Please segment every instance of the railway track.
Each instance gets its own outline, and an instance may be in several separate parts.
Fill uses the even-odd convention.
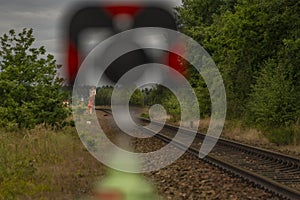
[[[264,189],[287,199],[296,200],[300,200],[300,160],[297,158],[271,151],[223,139],[219,139],[216,145],[213,149],[203,160],[238,176]],[[178,127],[166,124],[165,124],[163,129],[154,136],[167,143],[171,142],[179,148],[186,149],[186,148],[182,143],[172,140],[177,131]],[[199,150],[205,135],[201,133],[198,133],[192,145],[188,148],[188,152],[196,156],[199,156]],[[150,121],[144,118],[139,118],[141,124],[149,123]],[[108,113],[112,112],[108,109],[100,109],[103,111]],[[185,133],[189,134],[189,130],[185,129]],[[159,126],[161,124],[155,123]]]

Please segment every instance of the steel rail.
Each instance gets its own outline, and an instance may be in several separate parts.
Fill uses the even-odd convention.
[[[234,174],[246,180],[259,186],[265,190],[272,192],[284,198],[295,200],[300,200],[300,191],[285,185],[268,177],[247,169],[231,163],[217,156],[209,154],[201,159],[224,170]],[[230,149],[234,149],[236,151],[245,152],[250,155],[254,155],[266,160],[270,160],[274,163],[280,165],[289,166],[289,170],[286,170],[286,172],[300,172],[300,161],[298,158],[264,149],[244,144],[237,142],[219,138],[217,143],[219,146],[226,147]],[[185,145],[161,133],[156,133],[154,136],[167,143],[171,143],[178,148],[183,149],[192,154],[198,157],[199,155],[199,150],[191,146],[187,148]],[[174,132],[178,130],[178,127],[168,124],[164,124],[164,129],[170,130]],[[205,134],[199,133],[195,136],[199,139],[203,139],[205,136]],[[144,118],[137,118],[142,121],[149,123],[151,120]],[[111,114],[111,109],[98,109],[110,114]],[[191,130],[184,128],[183,130],[188,134]],[[153,122],[151,123],[156,123],[162,125],[158,122]],[[152,131],[151,130],[147,128],[148,131]]]

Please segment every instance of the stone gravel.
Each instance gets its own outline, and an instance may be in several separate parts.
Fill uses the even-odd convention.
[[[183,156],[172,164],[158,171],[147,173],[145,173],[145,176],[156,185],[157,190],[164,199],[188,200],[209,199],[223,199],[225,200],[230,199],[234,200],[255,199],[269,200],[268,199],[276,200],[281,198],[273,194],[256,187],[252,184],[224,171],[219,168],[207,163],[186,152]],[[156,138],[151,139],[143,140],[136,140],[135,144],[137,152],[149,152],[154,149],[158,149],[165,144]],[[152,162],[156,163],[159,162],[158,158]]]
[[[153,183],[163,200],[199,200],[203,199],[236,200],[242,200],[249,199],[254,200],[258,199],[265,200],[276,200],[283,199],[252,184],[242,179],[222,170],[219,168],[207,163],[188,153],[186,153],[172,164],[157,171],[146,173],[143,174],[149,181]],[[165,145],[165,143],[156,138],[150,138],[146,139],[135,139],[133,143],[135,147],[135,152],[150,152],[159,149]],[[97,117],[103,119],[99,121],[106,130],[106,134],[111,136],[116,134],[119,130],[112,121],[112,117],[106,115],[105,118],[103,113],[97,111]],[[163,156],[153,159],[152,163],[163,162]]]

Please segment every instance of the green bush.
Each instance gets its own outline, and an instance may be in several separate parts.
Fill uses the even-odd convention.
[[[284,127],[289,126],[295,122],[297,118],[299,113],[298,113],[300,106],[298,99],[299,95],[299,91],[297,91],[293,82],[293,78],[287,68],[284,66],[276,63],[272,60],[270,60],[265,68],[261,71],[261,75],[258,77],[256,85],[253,86],[253,92],[250,96],[250,100],[247,106],[247,117],[249,121],[261,127]]]
[[[285,145],[290,144],[292,143],[294,138],[293,131],[289,128],[276,128],[278,129],[273,129],[269,130],[269,133],[267,133],[267,137],[269,140],[269,141],[279,145]]]
[[[300,92],[296,84],[293,69],[293,67],[286,65],[282,62],[278,63],[273,60],[269,60],[258,76],[256,84],[252,86],[253,91],[250,96],[247,106],[246,119],[245,117],[246,122],[264,131],[269,132],[268,137],[270,141],[279,144],[287,144],[294,143],[295,132],[292,127],[296,122],[299,116],[300,104],[299,102]]]

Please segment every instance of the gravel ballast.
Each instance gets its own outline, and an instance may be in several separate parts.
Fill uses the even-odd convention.
[[[155,172],[144,173],[145,177],[154,184],[157,190],[163,199],[181,200],[216,199],[233,200],[242,199],[240,200],[248,199],[277,200],[282,198],[255,186],[254,185],[219,168],[200,160],[195,156],[186,153],[172,164]],[[134,142],[136,152],[151,152],[160,148],[165,145],[165,143],[156,138],[149,138],[147,139],[135,139]],[[106,134],[113,135],[119,134],[120,130],[115,125],[110,114],[105,116],[102,112],[98,112],[97,115],[101,122],[101,126],[106,130]],[[153,164],[159,162],[163,162],[163,157],[158,157],[153,160]]]

